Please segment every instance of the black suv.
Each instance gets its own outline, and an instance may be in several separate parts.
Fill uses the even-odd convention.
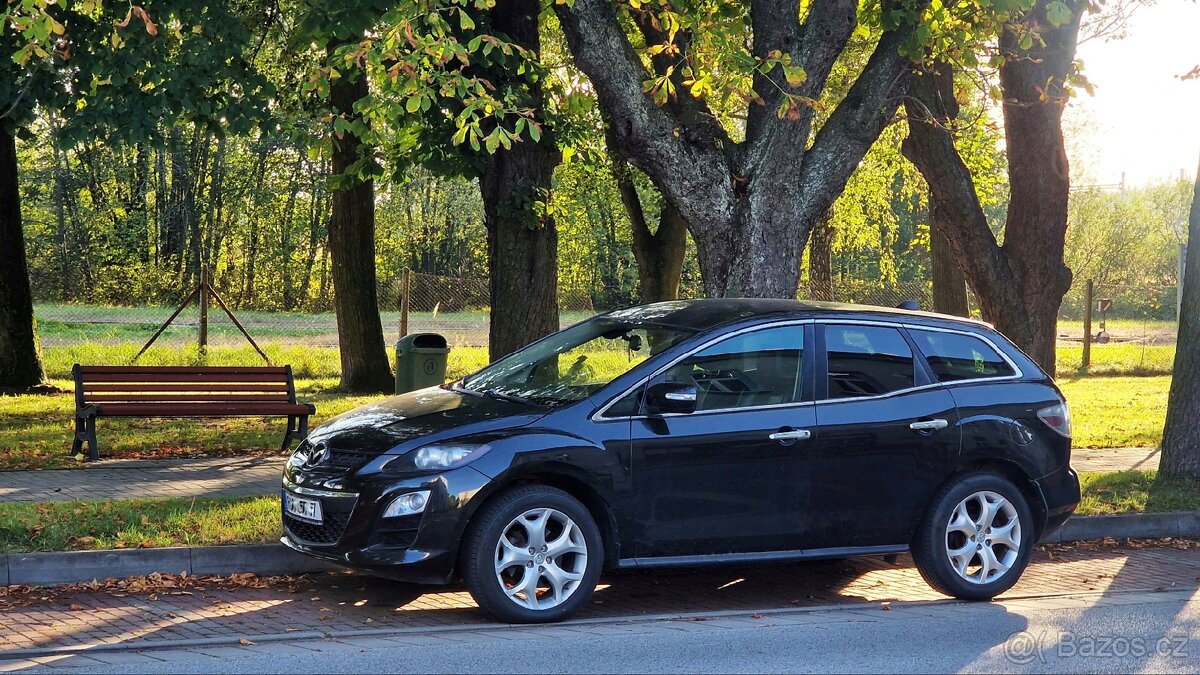
[[[715,299],[657,303],[601,315],[549,336],[459,381],[379,401],[339,416],[316,429],[285,465],[283,487],[284,543],[297,550],[374,574],[417,583],[446,583],[462,577],[481,608],[508,622],[550,621],[564,618],[587,602],[603,569],[832,558],[911,552],[922,575],[938,591],[964,599],[989,599],[1015,584],[1036,542],[1062,527],[1080,499],[1078,479],[1070,467],[1070,418],[1064,399],[1050,377],[1001,335],[983,323],[935,314],[861,306],[775,300]]]

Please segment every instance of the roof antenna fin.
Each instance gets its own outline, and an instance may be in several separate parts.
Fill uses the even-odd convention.
[[[909,299],[911,300],[906,300],[897,305],[896,308],[905,310],[914,311],[920,310],[920,304],[915,300]]]

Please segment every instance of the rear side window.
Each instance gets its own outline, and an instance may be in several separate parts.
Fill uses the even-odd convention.
[[[939,382],[950,382],[974,379],[1009,376],[1015,375],[1014,369],[986,342],[976,337],[964,334],[910,329],[910,334],[926,357],[931,369]]]
[[[852,325],[830,325],[825,327],[828,364],[828,397],[834,399],[881,395],[913,387],[915,382],[914,361],[912,351],[900,331],[892,327]]]

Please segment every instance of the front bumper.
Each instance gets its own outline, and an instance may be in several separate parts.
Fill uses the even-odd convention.
[[[375,575],[413,583],[444,584],[454,580],[461,542],[467,524],[478,503],[477,496],[490,479],[468,466],[439,474],[404,478],[387,477],[382,474],[342,481],[339,490],[326,490],[309,486],[320,482],[290,467],[285,470],[283,491],[307,498],[320,500],[326,517],[322,526],[314,526],[282,513],[285,534],[281,541],[294,550]],[[379,517],[386,505],[399,495],[418,490],[429,490],[430,496],[423,513],[384,520]]]
[[[1046,510],[1045,521],[1040,533],[1039,541],[1044,541],[1058,532],[1074,512],[1081,498],[1081,491],[1078,476],[1068,465],[1063,468],[1034,481],[1041,493]]]

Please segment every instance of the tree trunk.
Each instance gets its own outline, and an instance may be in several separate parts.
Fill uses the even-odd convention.
[[[963,316],[969,316],[965,278],[955,258],[954,253],[942,231],[945,226],[937,221],[938,216],[933,214],[935,210],[931,209],[931,221],[930,232],[930,249],[934,310],[939,313]]]
[[[36,329],[22,227],[15,136],[5,124],[0,123],[0,390],[26,390],[45,383],[45,377]]]
[[[902,146],[903,154],[916,165],[930,187],[930,207],[980,305],[983,316],[1016,343],[1052,376],[1055,372],[1057,314],[1063,296],[1070,287],[1071,273],[1063,261],[1069,189],[1069,175],[1061,128],[1061,116],[1066,97],[1063,87],[1073,61],[1083,3],[1073,1],[1071,20],[1056,29],[1045,19],[1048,0],[1039,0],[1016,29],[1008,29],[1001,35],[1000,46],[1007,58],[1000,68],[1010,185],[1010,199],[1003,247],[997,243],[980,205],[970,173],[957,152],[950,129],[959,109],[954,98],[952,73],[946,65],[915,78],[905,103],[909,121],[909,134]],[[1039,25],[1043,42],[1026,51],[1019,48],[1017,30],[1030,30]]]
[[[501,149],[485,158],[486,163],[480,182],[488,240],[490,298],[489,355],[494,360],[559,329],[557,293],[557,229],[551,214],[535,212],[535,202],[549,203],[552,174],[561,158],[548,133],[538,142],[516,142],[510,150]],[[500,0],[492,10],[492,28],[508,35],[514,43],[540,54],[538,28],[539,3],[535,0]],[[542,109],[541,82],[528,83],[534,109]]]
[[[341,367],[341,389],[354,392],[386,392],[392,390],[394,383],[384,342],[376,289],[374,200],[373,181],[355,179],[332,192],[332,216],[329,231],[335,309],[338,327]],[[333,113],[346,119],[354,118],[353,104],[369,94],[368,84],[364,73],[347,70],[329,86]],[[355,134],[347,133],[338,138],[335,133],[333,140],[332,173],[338,177],[366,151]],[[337,48],[336,44],[329,47],[329,55]]]
[[[844,51],[858,22],[856,0],[830,0],[799,24],[794,0],[759,0],[750,9],[753,57],[765,59],[784,51],[805,68],[806,80],[794,86],[785,80],[780,68],[753,78],[757,102],[749,106],[744,141],[736,142],[719,126],[704,100],[690,96],[681,82],[683,69],[667,66],[680,60],[661,54],[650,59],[657,75],[671,79],[679,93],[665,105],[657,106],[643,87],[649,75],[609,0],[577,0],[554,5],[576,65],[589,76],[604,114],[611,120],[616,146],[629,162],[647,173],[690,226],[708,296],[796,297],[800,256],[813,226],[837,197],[864,154],[892,118],[910,79],[911,63],[899,50],[914,28],[906,23],[882,34],[866,66],[816,134],[811,133],[815,112],[782,96],[820,98],[837,57]],[[656,45],[668,40],[658,23],[638,18],[646,43]],[[690,36],[674,38],[686,55]]]
[[[1167,475],[1200,477],[1200,166],[1198,166],[1189,218],[1189,231],[1182,300],[1177,346],[1163,435],[1160,471]]]
[[[832,265],[832,247],[836,232],[832,223],[832,210],[830,208],[814,228],[812,233],[809,257],[809,296],[811,300],[830,301],[834,300]]]
[[[612,170],[624,208],[631,225],[632,237],[632,251],[638,266],[640,298],[643,303],[678,299],[682,271],[687,248],[687,223],[677,208],[664,196],[657,230],[652,233],[646,220],[642,203],[635,186],[629,165],[616,149],[610,132],[609,146],[613,164]]]

